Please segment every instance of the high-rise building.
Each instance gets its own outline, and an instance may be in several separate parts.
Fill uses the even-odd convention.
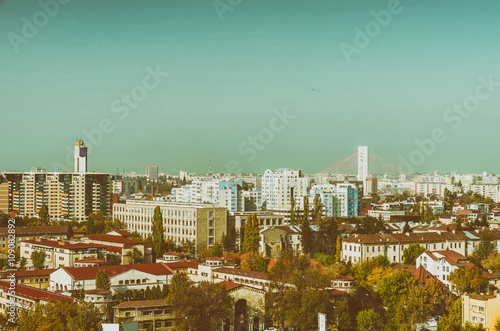
[[[6,182],[2,183],[2,178],[0,175],[0,220],[8,218],[9,208],[9,184]]]
[[[75,219],[79,221],[85,221],[90,213],[100,211],[106,217],[111,215],[111,200],[113,188],[111,175],[107,173],[82,173],[60,172],[4,172],[3,175],[8,182],[9,192],[8,210],[22,216],[35,217],[44,203],[48,208],[50,218],[55,220],[62,219]]]
[[[283,169],[271,170],[266,170],[262,179],[262,202],[265,203],[267,208],[276,209],[290,209],[291,198],[293,196],[299,208],[303,197],[307,195],[307,190],[309,186],[309,178],[303,176],[301,170],[290,169],[282,168]]]
[[[330,217],[351,217],[358,216],[358,189],[354,184],[348,183],[340,183],[336,185],[328,183],[323,183],[314,185],[309,192],[309,199],[310,209],[313,209],[314,199],[315,196],[319,196],[323,205],[323,216]]]
[[[87,171],[87,147],[85,147],[84,142],[81,140],[77,140],[79,141],[75,141],[74,148],[74,172],[77,173],[86,173]]]
[[[363,183],[363,187],[366,187],[366,180],[368,176],[369,157],[368,146],[358,146],[358,154],[357,152],[358,160],[357,159],[358,170],[357,177],[358,181],[362,181]]]
[[[154,181],[158,181],[158,174],[159,172],[158,165],[149,165],[146,169],[146,175],[149,179],[150,180]]]

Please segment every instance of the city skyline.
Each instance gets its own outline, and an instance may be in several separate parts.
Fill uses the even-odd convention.
[[[430,4],[420,1],[367,1],[352,3],[319,1],[283,3],[240,1],[238,5],[228,5],[227,1],[193,1],[188,4],[171,1],[110,1],[103,4],[96,1],[61,1],[50,7],[39,5],[44,2],[4,0],[0,2],[0,69],[4,83],[0,100],[2,111],[2,171],[30,169],[39,166],[51,171],[73,169],[73,143],[81,137],[88,147],[88,170],[115,173],[117,168],[142,172],[149,165],[156,164],[166,173],[190,172],[206,174],[211,159],[213,173],[242,169],[246,173],[262,173],[267,169],[298,168],[307,173],[316,173],[354,152],[359,145],[368,145],[373,151],[398,164],[406,160],[418,171],[497,173],[500,157],[493,152],[491,139],[500,115],[495,111],[500,104],[499,47],[495,41],[500,29],[496,17],[500,4],[495,2],[446,1]]]

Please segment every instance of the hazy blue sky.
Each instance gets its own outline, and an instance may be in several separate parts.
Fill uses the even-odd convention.
[[[225,171],[237,163],[247,172],[262,172],[267,168],[300,168],[309,173],[317,172],[356,150],[358,145],[368,145],[372,151],[396,162],[413,152],[417,171],[499,172],[500,155],[496,147],[500,114],[500,84],[492,82],[484,88],[478,77],[500,82],[500,2],[495,0],[401,1],[399,6],[392,1],[326,1],[219,0],[219,14],[213,1],[121,0],[75,0],[47,9],[53,17],[45,14],[38,1],[18,0],[0,0],[0,170],[28,170],[33,166],[42,166],[54,171],[55,163],[64,164],[75,139],[81,136],[92,149],[88,169],[115,172],[116,168],[143,171],[148,164],[158,164],[161,171],[175,173],[182,169],[192,172],[207,172],[209,158],[214,172]],[[417,157],[415,140],[429,139],[436,128],[448,138],[421,160]],[[466,99],[475,111],[451,114],[454,104],[462,104]],[[128,105],[119,99],[133,91],[144,100]],[[264,141],[254,153],[247,137],[260,135]],[[291,117],[285,126],[273,119],[286,108]],[[170,75],[155,79],[147,75],[157,68]],[[369,31],[369,44],[360,38],[357,28]],[[373,12],[394,11],[379,18],[383,24],[376,22]],[[101,140],[95,133],[102,122],[106,130]],[[345,57],[345,47],[357,47],[357,52]],[[145,79],[150,89],[145,96],[140,93]],[[221,13],[220,8],[232,9]]]

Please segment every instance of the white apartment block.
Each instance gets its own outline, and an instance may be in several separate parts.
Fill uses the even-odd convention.
[[[472,184],[474,185],[469,185],[465,187],[465,190],[469,190],[475,193],[481,194],[482,196],[491,198],[496,203],[500,202],[500,185],[496,184]]]
[[[452,192],[454,191],[455,187],[454,185],[449,184],[449,185],[441,183],[425,182],[415,182],[414,185],[414,190],[413,190],[415,195],[419,195],[427,198],[428,197],[434,194],[441,197],[444,197],[444,193],[445,189],[447,189]]]
[[[180,188],[176,188],[172,189],[172,201],[180,202],[195,203],[217,203],[218,201],[219,181],[194,181],[190,184],[184,186]]]
[[[146,237],[152,234],[152,224],[155,207],[159,207],[162,213],[165,239],[169,239],[178,244],[189,242],[193,243],[200,248],[209,248],[216,242],[221,242],[222,234],[227,233],[227,209],[219,207],[215,204],[169,202],[151,201],[143,201],[127,200],[126,203],[117,203],[113,205],[113,218],[118,219],[124,222],[127,231],[131,233],[137,231],[141,236]]]
[[[452,290],[452,286],[449,280],[449,277],[452,272],[460,267],[464,267],[472,264],[466,257],[461,254],[451,250],[445,250],[443,251],[424,251],[416,258],[416,266],[417,268],[421,266],[445,285],[450,290]]]
[[[480,240],[476,232],[461,231],[443,232],[406,233],[378,234],[372,235],[354,234],[343,240],[342,247],[342,259],[345,261],[358,262],[362,262],[380,255],[387,257],[390,262],[403,263],[403,251],[413,243],[417,243],[422,246],[425,250],[451,250],[460,254],[466,256],[473,251],[475,246]],[[497,246],[500,239],[500,231],[494,231],[497,238]]]
[[[262,199],[265,203],[267,208],[286,209],[290,209],[291,196],[295,198],[296,206],[301,207],[297,202],[302,202],[302,198],[307,195],[307,191],[310,185],[310,179],[303,176],[301,170],[297,170],[282,168],[283,169],[271,170],[266,170],[262,179]]]

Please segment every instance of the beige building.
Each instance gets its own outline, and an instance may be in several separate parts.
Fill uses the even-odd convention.
[[[467,322],[474,324],[480,324],[489,331],[495,330],[495,324],[500,318],[500,295],[496,293],[492,295],[480,294],[482,295],[472,294],[466,294],[462,295],[462,323],[463,327]]]
[[[157,300],[148,300],[124,301],[113,307],[114,313],[114,323],[133,322],[138,321],[139,330],[142,331],[154,330],[161,331],[174,330],[174,315],[173,308],[165,303],[165,300],[161,299]]]
[[[85,221],[90,213],[101,211],[104,216],[109,216],[111,212],[112,182],[112,176],[107,173],[96,173],[48,172],[38,170],[30,172],[5,172],[1,174],[7,180],[9,187],[9,212],[15,212],[18,216],[36,217],[43,203],[47,206],[50,218],[54,220],[65,219],[75,219],[79,221]]]
[[[20,249],[20,240],[29,240],[38,238],[42,236],[53,238],[57,240],[62,240],[66,238],[67,234],[67,226],[35,226],[25,227],[15,226],[16,245],[16,249]],[[9,244],[9,227],[0,227],[0,252],[5,253],[8,248]],[[75,237],[83,236],[83,231],[74,230]]]
[[[148,201],[141,201],[127,200],[126,203],[118,203],[113,205],[113,218],[118,219],[124,222],[127,231],[132,232],[137,231],[141,236],[146,237],[152,234],[152,224],[155,208],[159,206],[162,213],[165,239],[173,241],[178,244],[189,242],[193,242],[197,248],[209,248],[216,242],[221,242],[222,235],[227,233],[227,209],[219,207],[215,204],[191,203]]]
[[[1,175],[0,177],[0,220],[9,218],[8,217],[9,209],[9,185],[6,181],[6,183],[1,183]]]

